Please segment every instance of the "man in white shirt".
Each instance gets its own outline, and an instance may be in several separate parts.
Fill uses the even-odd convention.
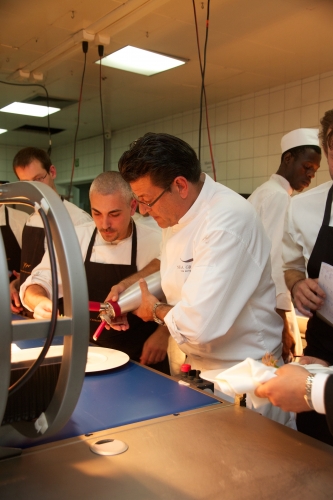
[[[29,218],[23,230],[20,274],[20,278],[12,282],[11,287],[11,296],[12,308],[21,309],[18,294],[18,288],[31,273],[32,269],[41,261],[45,251],[45,236],[43,223],[39,214],[35,211]],[[56,169],[47,153],[39,148],[27,147],[18,151],[13,160],[13,168],[16,175],[20,181],[37,181],[42,182],[50,187],[57,193],[57,190],[55,185]],[[70,216],[74,226],[86,223],[92,220],[89,214],[67,200],[63,200],[65,206]]]
[[[99,175],[93,182],[90,189],[90,199],[93,222],[76,227],[77,234],[84,262],[87,278],[89,301],[103,302],[112,285],[145,268],[152,261],[157,260],[161,239],[161,233],[133,222],[131,218],[135,211],[136,204],[129,186],[122,178],[118,172],[106,172]],[[124,331],[104,330],[97,341],[93,341],[93,335],[100,323],[97,313],[90,313],[90,342],[96,345],[124,351],[134,360],[168,373],[168,360],[166,355],[169,333],[166,327],[158,327],[154,321],[146,323],[136,316],[129,314],[130,329]],[[42,261],[34,270],[21,287],[20,291],[22,302],[29,310],[34,311],[34,317],[38,319],[50,317],[52,304],[51,300],[51,274],[48,253],[46,253]],[[59,296],[62,297],[62,283],[59,275]]]
[[[302,364],[309,363],[316,363],[318,358],[328,365],[333,365],[333,328],[319,318],[316,313],[321,307],[325,299],[325,294],[317,282],[322,261],[333,266],[333,217],[332,210],[333,188],[331,180],[293,198],[287,212],[283,242],[283,257],[286,283],[290,291],[297,309],[309,319],[306,332],[306,340],[307,344],[304,350],[305,358],[302,359]],[[324,418],[313,412],[308,413],[300,413],[297,417],[297,425],[299,430],[316,438],[333,445],[333,438],[330,434]],[[320,137],[323,149],[328,160],[329,172],[333,179],[333,109],[326,112],[321,121],[321,128]]]
[[[284,321],[283,338],[283,357],[287,361],[291,354],[301,355],[303,351],[302,343],[294,309],[291,300],[290,293],[285,283],[282,256],[282,245],[284,222],[285,217],[290,201],[290,197],[294,190],[301,191],[310,185],[312,179],[320,166],[321,154],[318,135],[319,129],[295,129],[283,136],[281,142],[281,148],[282,152],[281,163],[277,172],[271,176],[269,180],[256,189],[247,200],[254,206],[262,221],[267,234],[272,243],[271,255],[272,271],[272,277],[276,287],[277,311]]]
[[[163,230],[161,265],[162,288],[168,303],[161,303],[148,292],[145,282],[141,282],[143,301],[136,314],[146,321],[154,319],[158,323],[165,324],[194,369],[205,370],[220,370],[228,368],[249,357],[259,360],[267,353],[271,354],[282,364],[282,346],[281,341],[283,321],[275,311],[275,288],[271,277],[270,254],[270,242],[254,209],[241,196],[202,173],[198,159],[193,149],[179,138],[165,134],[148,133],[131,145],[130,150],[125,152],[119,160],[119,170],[126,181],[130,183],[135,198],[139,203],[141,213],[149,212]],[[121,291],[131,284],[131,278],[111,290],[109,298],[115,299]]]

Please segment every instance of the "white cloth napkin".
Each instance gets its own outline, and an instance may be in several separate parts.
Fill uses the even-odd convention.
[[[254,393],[255,389],[262,383],[266,382],[277,375],[275,375],[276,368],[271,366],[264,365],[263,363],[256,361],[250,358],[246,358],[244,361],[222,372],[216,376],[216,382],[219,386],[222,392],[234,398],[238,394],[246,394],[250,395],[254,408],[257,408],[270,402],[267,398],[259,398]]]

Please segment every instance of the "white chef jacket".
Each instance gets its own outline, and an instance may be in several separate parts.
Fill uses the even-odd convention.
[[[22,232],[25,224],[28,218],[29,218],[29,214],[20,210],[11,208],[7,206],[9,222],[9,225],[21,249],[22,246]],[[0,205],[0,226],[5,226],[6,224],[5,209],[5,205]]]
[[[270,244],[256,211],[242,197],[226,187],[214,181],[206,174],[204,184],[196,201],[175,226],[163,230],[161,261],[162,287],[169,304],[174,306],[164,318],[170,332],[185,353],[195,360],[195,367],[202,370],[207,369],[228,368],[248,357],[259,360],[268,352],[279,358],[281,354],[282,319],[274,310],[276,304],[275,289],[271,276],[270,253]]]
[[[282,249],[282,243],[285,217],[290,201],[290,197],[293,191],[288,180],[277,174],[273,174],[268,181],[264,183],[255,190],[247,200],[253,205],[260,217],[266,232],[272,244],[271,253],[272,277],[276,287],[276,293],[277,307],[282,310],[291,311],[291,300],[290,293],[285,283],[283,270]]]
[[[273,174],[268,181],[264,183],[256,189],[247,200],[253,205],[261,219],[267,234],[272,244],[271,253],[272,276],[276,289],[276,294],[277,308],[286,311],[286,315],[290,330],[295,342],[295,352],[300,355],[303,351],[302,341],[294,308],[291,299],[290,293],[285,283],[283,268],[282,249],[282,245],[285,217],[290,201],[290,197],[293,191],[288,181],[284,177],[277,174]]]
[[[115,264],[130,265],[131,261],[132,237],[120,240],[116,244],[112,244],[104,240],[97,230],[96,237],[91,256],[91,262],[106,264]],[[158,257],[160,252],[161,234],[156,231],[152,231],[144,225],[137,225],[137,269],[139,271],[154,259]],[[24,300],[24,296],[26,288],[33,284],[41,285],[46,291],[50,299],[52,295],[52,286],[50,264],[48,251],[46,251],[40,264],[34,268],[31,274],[23,284],[20,289],[20,296],[23,305],[28,308]],[[84,225],[76,226],[75,228],[78,238],[83,260],[85,260],[88,248],[95,226],[93,221]],[[61,277],[58,272],[59,297],[63,297],[63,291]]]
[[[148,227],[152,230],[159,231],[157,232],[161,233],[161,229],[153,217],[149,216],[151,215],[143,216],[136,212],[132,217],[136,224],[139,225],[144,225]]]
[[[313,380],[311,390],[311,399],[315,410],[319,413],[326,414],[324,397],[326,381],[330,374],[321,373],[317,373]]]
[[[328,191],[332,185],[332,181],[328,181],[291,199],[285,222],[283,241],[283,252],[284,270],[295,269],[303,272],[307,275],[307,265],[318,235],[323,220]],[[331,212],[330,226],[333,226],[333,209]]]

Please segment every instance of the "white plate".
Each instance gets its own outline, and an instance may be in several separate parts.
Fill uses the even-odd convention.
[[[126,353],[116,350],[99,347],[89,346],[88,351],[87,362],[85,372],[87,373],[101,371],[116,368],[125,364],[129,361],[129,357]],[[18,362],[36,359],[43,348],[33,348],[31,349],[22,349],[19,351],[12,352],[12,362]],[[53,357],[62,356],[63,352],[63,345],[58,346],[51,346],[46,356],[47,357]]]

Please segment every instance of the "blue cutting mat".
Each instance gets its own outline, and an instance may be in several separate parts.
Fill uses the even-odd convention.
[[[106,372],[98,372],[86,375],[79,400],[70,420],[60,432],[48,438],[33,440],[22,437],[21,447],[26,448],[40,444],[82,435],[159,417],[221,403],[207,394],[193,390],[189,387],[180,385],[175,381],[129,361],[126,365]]]

